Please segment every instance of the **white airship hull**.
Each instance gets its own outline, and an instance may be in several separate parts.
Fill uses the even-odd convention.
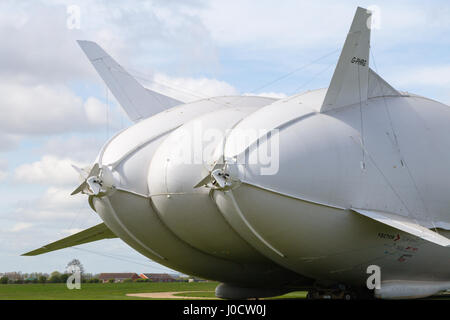
[[[220,213],[209,194],[209,190],[192,188],[204,173],[203,164],[185,165],[181,168],[172,165],[175,159],[171,159],[167,155],[170,148],[169,138],[179,131],[192,128],[189,121],[182,126],[172,121],[172,111],[147,119],[120,133],[105,145],[97,160],[101,165],[111,168],[115,179],[115,190],[107,196],[90,198],[93,207],[108,227],[119,237],[142,254],[162,264],[185,273],[226,282],[254,285],[262,281],[271,283],[275,286],[288,285],[294,278],[298,285],[310,282],[303,277],[280,267],[259,253],[241,238],[229,225]],[[257,108],[274,101],[270,99],[255,97],[227,97],[223,101],[240,99],[243,107],[235,109],[218,100],[208,103],[201,101],[183,107],[173,108],[185,116],[201,120],[206,117],[205,123],[224,123],[223,118],[227,116],[231,119],[230,126]],[[123,152],[125,144],[130,151]],[[171,125],[175,130],[167,130]]]
[[[281,266],[278,271],[287,276],[292,272],[308,279],[319,279],[322,284],[343,283],[359,286],[367,279],[367,267],[374,264],[381,267],[383,280],[413,279],[430,280],[429,268],[430,256],[446,255],[447,249],[358,214],[352,208],[367,208],[403,214],[400,205],[405,203],[408,208],[417,208],[417,198],[406,199],[391,197],[392,189],[412,191],[412,181],[405,167],[410,162],[408,157],[400,156],[385,132],[388,128],[381,126],[367,127],[364,150],[357,139],[358,133],[347,119],[356,119],[359,115],[358,107],[350,107],[339,115],[323,115],[305,107],[308,117],[294,115],[278,122],[280,148],[279,171],[273,175],[255,175],[257,165],[238,165],[234,172],[242,184],[231,190],[214,190],[194,187],[211,166],[213,154],[202,164],[187,164],[173,157],[173,142],[185,135],[194,135],[195,124],[203,124],[203,129],[214,128],[221,131],[233,128],[228,138],[241,126],[273,129],[274,125],[260,120],[259,114],[272,111],[281,101],[265,107],[243,110],[229,108],[201,115],[154,141],[158,146],[137,149],[115,166],[127,190],[118,183],[115,193],[103,199],[94,198],[94,207],[111,230],[135,249],[154,260],[180,271],[230,283],[259,283],[274,265]],[[364,111],[377,123],[385,123],[386,110],[369,101]],[[441,260],[433,270],[432,279],[445,281],[449,276],[450,259]],[[399,108],[403,105],[411,106],[411,97],[396,97],[387,102],[390,108]],[[430,129],[416,126],[401,132],[414,140],[414,135],[424,137]],[[443,112],[441,119],[447,116],[445,106],[426,100],[427,111]],[[389,182],[375,176],[389,169],[403,171],[396,175],[391,173]],[[112,141],[105,147],[104,154],[116,154],[110,149],[117,145]],[[133,176],[119,168],[141,168]],[[284,278],[270,277],[279,286],[287,285]],[[429,171],[428,166],[434,166],[430,158],[426,165],[417,167]],[[381,164],[375,160],[381,151],[385,162]],[[244,270],[243,265],[251,266],[251,277]],[[399,149],[408,151],[399,138]],[[444,227],[446,222],[444,218],[435,222]],[[423,98],[414,97],[414,102],[423,103]],[[371,135],[382,138],[375,141],[370,140]],[[424,201],[428,200],[427,195],[437,196],[423,192]],[[300,276],[296,285],[303,286]],[[147,126],[154,126],[151,117]],[[398,121],[392,111],[392,121]],[[130,134],[130,142],[137,138]],[[339,171],[344,166],[346,175]],[[141,190],[143,185],[148,186],[148,190]]]

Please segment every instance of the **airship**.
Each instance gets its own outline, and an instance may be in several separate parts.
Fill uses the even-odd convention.
[[[310,298],[363,298],[402,299],[427,297],[450,289],[450,178],[450,106],[425,97],[396,89],[369,67],[372,12],[358,6],[328,88],[307,91],[282,99],[258,96],[224,96],[201,99],[187,103],[143,86],[96,43],[89,41],[79,41],[80,47],[133,123],[105,143],[92,166],[88,168],[76,168],[82,181],[72,194],[87,194],[89,204],[103,223],[25,254],[31,256],[103,239],[118,238],[149,259],[183,273],[220,282],[216,290],[217,298],[242,299],[275,296],[292,291],[305,290]]]

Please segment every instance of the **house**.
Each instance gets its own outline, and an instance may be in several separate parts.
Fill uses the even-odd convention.
[[[188,280],[189,283],[196,282],[208,282],[208,280],[196,277],[190,276]]]
[[[106,283],[113,279],[115,283],[120,282],[122,282],[127,279],[135,280],[141,278],[135,273],[101,273],[98,278],[101,282]]]
[[[139,276],[143,279],[149,279],[153,282],[176,282],[177,280],[172,276],[168,274],[164,273],[144,273]]]

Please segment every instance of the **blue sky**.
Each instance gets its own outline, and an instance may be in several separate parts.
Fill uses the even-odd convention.
[[[218,95],[255,93],[263,95],[286,96],[305,90],[328,86],[335,65],[357,6],[375,7],[379,15],[379,28],[373,29],[371,66],[397,89],[413,92],[450,104],[450,6],[448,1],[321,1],[275,0],[187,1],[65,1],[49,0],[16,2],[7,0],[0,3],[0,64],[0,225],[0,271],[44,272],[63,271],[68,261],[76,257],[83,263],[87,272],[161,272],[169,269],[149,261],[118,240],[89,244],[36,257],[20,257],[20,254],[101,222],[88,206],[85,196],[68,196],[78,183],[77,174],[69,164],[87,165],[92,162],[103,143],[116,132],[130,123],[89,63],[74,40],[81,39],[96,41],[146,85],[185,99]],[[80,29],[67,28],[67,7],[75,4],[80,10]],[[178,89],[168,91],[167,86]]]

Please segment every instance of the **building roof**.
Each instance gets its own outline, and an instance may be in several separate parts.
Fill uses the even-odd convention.
[[[148,279],[152,279],[156,280],[167,279],[175,280],[175,278],[170,275],[166,273],[144,273],[140,275],[142,277],[140,278]]]
[[[135,273],[101,273],[99,276],[100,281],[101,280],[110,279],[129,279],[135,277],[140,277]]]

